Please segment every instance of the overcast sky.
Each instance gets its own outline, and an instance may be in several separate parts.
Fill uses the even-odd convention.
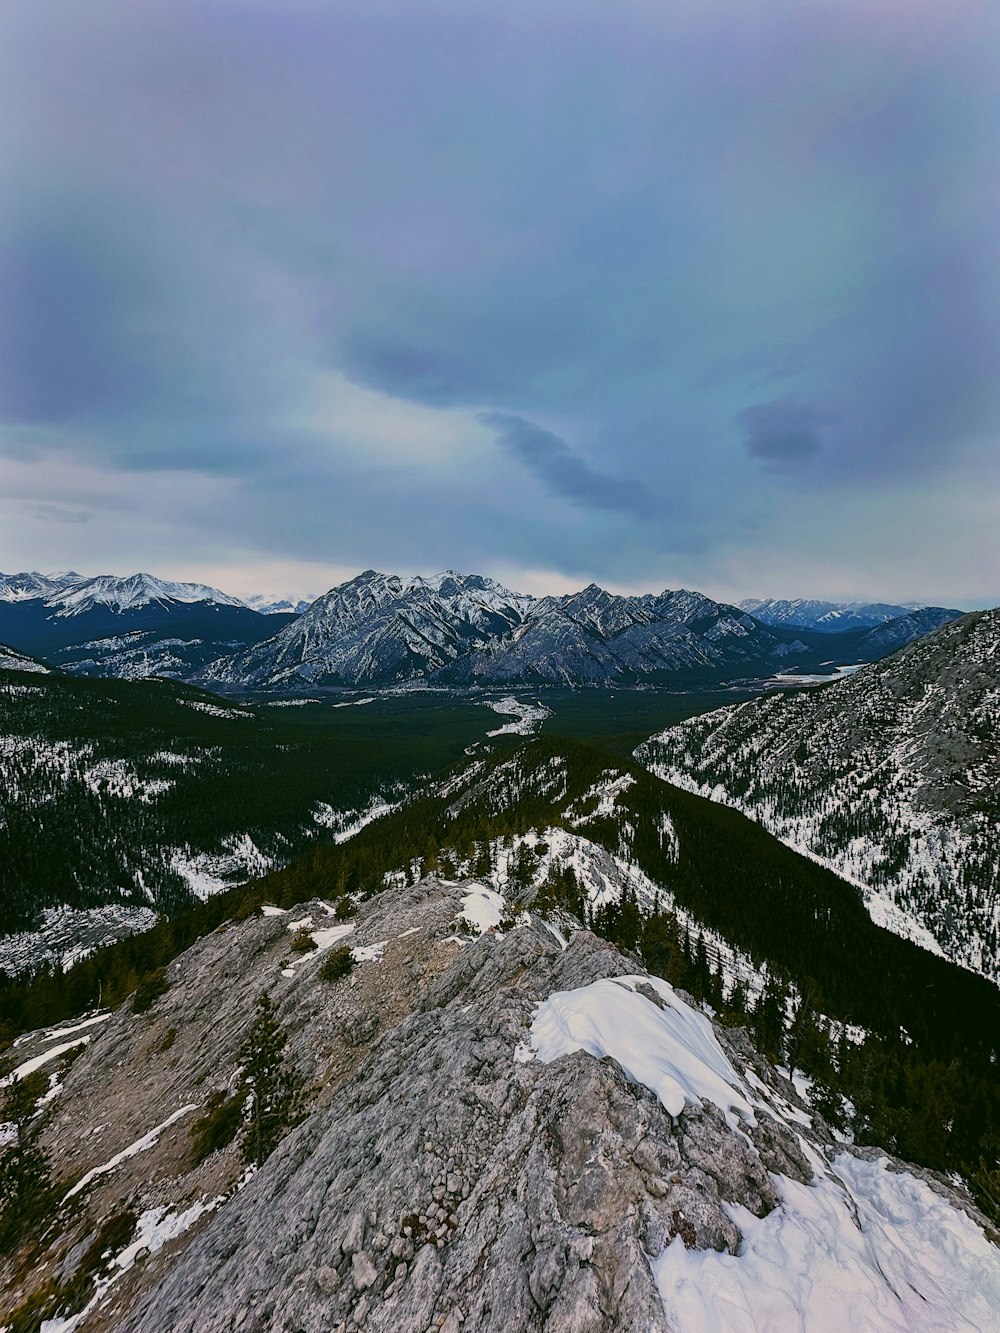
[[[619,591],[691,586],[731,599],[748,595],[873,596],[966,605],[1000,603],[1000,6],[991,0],[147,0],[3,0],[0,40],[0,569],[148,570],[246,591],[315,593],[365,567],[426,574],[445,567],[491,574],[527,591],[564,591],[594,580]]]

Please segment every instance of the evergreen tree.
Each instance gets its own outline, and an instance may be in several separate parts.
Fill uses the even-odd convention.
[[[277,1021],[269,994],[265,989],[258,998],[255,1018],[240,1049],[239,1058],[242,1064],[242,1082],[248,1093],[247,1126],[243,1142],[244,1159],[260,1166],[277,1145],[284,1131],[298,1121],[302,1091],[301,1079],[288,1063],[283,1052],[288,1038]]]
[[[775,1062],[780,1062],[783,1054],[784,1036],[785,989],[773,976],[767,982],[750,1019],[751,1030],[758,1049]]]
[[[36,1075],[15,1079],[7,1086],[1,1118],[13,1123],[15,1130],[14,1140],[0,1152],[0,1253],[10,1250],[26,1237],[39,1229],[45,1220],[53,1194],[48,1157],[40,1143],[40,1126],[34,1120],[38,1100],[47,1082],[47,1077],[40,1071]]]

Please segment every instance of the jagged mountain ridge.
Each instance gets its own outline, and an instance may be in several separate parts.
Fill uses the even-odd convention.
[[[409,579],[367,571],[319,598],[298,618],[272,638],[234,658],[217,663],[206,672],[207,679],[250,685],[335,681],[339,683],[394,682],[430,674],[493,637],[509,635],[528,613],[533,601],[481,576],[445,573],[430,579],[416,577]]]
[[[276,627],[291,618],[291,614],[261,614],[238,599],[206,585],[165,580],[146,574],[89,578],[71,573],[54,575],[0,575],[0,639],[8,641],[20,651],[46,658],[56,665],[77,674],[141,678],[158,675],[192,680],[203,667],[221,655],[273,634]]]
[[[3,1318],[35,1295],[37,1316],[67,1318],[84,1333],[247,1333],[264,1328],[398,1330],[522,1329],[564,1333],[689,1333],[773,1326],[776,1308],[789,1326],[809,1326],[846,1300],[872,1333],[949,1328],[955,1315],[985,1333],[1000,1276],[994,1231],[965,1195],[939,1178],[843,1143],[739,1032],[715,1026],[685,997],[567,917],[531,910],[497,930],[504,903],[477,884],[428,880],[375,895],[344,922],[321,900],[260,913],[205,936],[168,966],[167,988],[149,1012],[95,1013],[73,1028],[33,1034],[16,1049],[23,1066],[57,1071],[43,1109],[42,1135],[68,1206],[56,1207],[38,1252],[17,1251],[5,1263]],[[198,1116],[238,1087],[239,1050],[263,985],[289,1038],[287,1056],[310,1091],[305,1119],[249,1177],[234,1142],[194,1161],[189,1131]],[[336,945],[352,949],[354,972],[334,984],[320,978],[323,961]],[[312,947],[289,958],[290,940],[305,935]],[[83,1243],[96,1233],[109,1239],[99,1252]]]
[[[429,578],[386,575],[369,569],[309,604],[236,598],[205,585],[177,583],[147,575],[83,577],[74,573],[0,575],[0,638],[78,674],[140,678],[153,675],[236,688],[293,688],[318,684],[373,686],[425,681],[441,685],[514,685],[608,686],[763,678],[777,670],[810,671],[829,663],[875,659],[959,613],[933,608],[906,613],[873,629],[829,625],[801,629],[765,620],[687,589],[637,596],[616,596],[592,584],[576,594],[538,598],[510,591],[491,579],[449,571]]]
[[[801,655],[812,660],[803,643],[775,633],[738,610],[687,590],[635,597],[616,596],[592,584],[578,594],[536,599],[512,592],[481,576],[448,572],[431,579],[410,579],[368,571],[320,598],[302,616],[271,639],[209,668],[204,678],[228,684],[283,686],[312,683],[373,684],[422,679],[444,684],[607,684],[655,679],[687,672],[734,674]]]
[[[785,841],[808,850],[871,891],[867,898],[877,920],[886,899],[902,908],[927,931],[927,943],[966,965],[1000,981],[1000,838],[1000,609],[969,614],[841,681],[814,691],[770,696],[693,719],[650,739],[636,754],[660,776],[744,811]]]
[[[11,601],[42,600],[49,609],[62,616],[80,615],[99,606],[122,612],[155,602],[213,602],[221,605],[240,606],[245,604],[242,600],[203,584],[164,580],[147,573],[138,573],[122,577],[110,575],[84,576],[71,572],[44,575],[34,572],[9,575],[0,573],[0,602]]]
[[[26,571],[18,573],[8,574],[0,572],[0,602],[12,602],[45,598],[58,594],[62,589],[81,580],[82,576],[73,571],[45,574],[35,571]]]

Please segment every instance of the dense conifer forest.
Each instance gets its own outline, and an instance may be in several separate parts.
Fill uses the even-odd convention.
[[[366,707],[333,707],[331,699],[294,706],[232,703],[192,687],[161,680],[130,682],[4,672],[0,674],[0,778],[4,786],[0,827],[0,935],[33,927],[46,906],[92,907],[110,902],[155,908],[172,915],[192,905],[195,895],[177,863],[206,855],[226,859],[235,841],[247,836],[264,862],[284,864],[323,833],[322,804],[336,811],[364,810],[379,793],[389,795],[452,761],[496,724],[496,715],[476,704],[429,694],[387,699]]]

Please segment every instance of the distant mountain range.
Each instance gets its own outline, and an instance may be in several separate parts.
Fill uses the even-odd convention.
[[[228,687],[293,689],[318,685],[363,686],[425,681],[443,685],[543,685],[592,686],[725,682],[875,659],[961,614],[956,610],[882,605],[838,607],[830,603],[757,603],[760,614],[684,589],[640,596],[616,596],[592,584],[575,595],[537,598],[510,590],[484,576],[448,571],[430,578],[404,578],[368,570],[309,604],[238,598],[203,584],[170,582],[147,574],[86,578],[74,572],[0,574],[0,641],[77,674],[138,678],[155,675]]]
[[[660,777],[743,811],[790,845],[809,852],[863,887],[874,919],[1000,981],[1000,760],[1000,610],[970,613],[841,681],[820,689],[772,695],[694,718],[649,740],[637,754]]]
[[[898,604],[853,602],[843,603],[809,599],[764,599],[748,598],[738,603],[740,608],[766,624],[786,626],[835,633],[853,629],[868,629],[898,618],[905,618],[913,612],[924,609],[923,603]]]

